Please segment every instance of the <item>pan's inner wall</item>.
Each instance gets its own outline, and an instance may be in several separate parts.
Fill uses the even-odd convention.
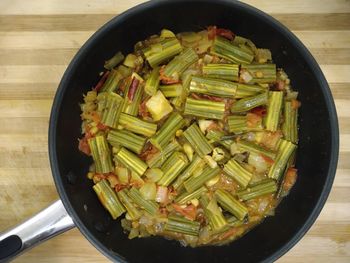
[[[301,51],[295,48],[286,35],[282,34],[277,26],[248,10],[239,9],[239,4],[217,1],[159,1],[153,8],[139,9],[115,20],[99,34],[99,39],[90,43],[85,51],[81,52],[61,88],[65,90],[62,103],[58,111],[56,144],[58,164],[60,175],[55,181],[63,185],[63,189],[79,218],[85,226],[112,254],[116,253],[131,262],[230,262],[234,261],[256,262],[265,259],[277,251],[296,234],[310,215],[316,204],[326,181],[330,160],[332,128],[329,121],[330,115],[327,109],[324,92]],[[99,203],[91,187],[91,182],[85,178],[91,160],[77,150],[78,142],[77,138],[81,137],[80,126],[80,111],[79,104],[82,100],[82,94],[87,92],[98,81],[98,74],[103,68],[104,61],[120,50],[124,53],[130,52],[136,42],[158,32],[164,27],[177,32],[193,30],[198,31],[209,25],[215,25],[230,29],[237,34],[252,39],[257,46],[271,49],[275,63],[286,70],[295,89],[299,91],[299,98],[302,104],[300,111],[300,142],[297,155],[297,167],[299,171],[299,177],[295,186],[291,193],[279,206],[274,217],[269,218],[242,238],[228,246],[199,248],[195,249],[181,247],[177,242],[156,238],[127,240],[127,235],[123,234],[119,221],[113,221]]]

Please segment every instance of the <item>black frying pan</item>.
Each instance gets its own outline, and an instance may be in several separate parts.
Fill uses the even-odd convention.
[[[43,226],[46,230],[37,230],[36,241],[40,241],[72,226],[70,219],[64,215],[64,208],[85,237],[106,256],[114,261],[147,262],[242,262],[274,261],[288,251],[309,229],[322,209],[332,186],[338,159],[339,138],[337,117],[332,96],[326,81],[318,65],[308,51],[296,37],[277,21],[260,11],[239,2],[222,0],[218,1],[201,0],[197,1],[173,0],[175,1],[152,1],[133,8],[113,19],[94,34],[80,50],[66,70],[56,94],[52,109],[49,133],[49,149],[51,166],[55,182],[64,207],[59,201],[36,217],[28,224],[33,228]],[[77,146],[77,138],[81,136],[80,129],[80,109],[78,103],[82,101],[82,94],[87,92],[98,80],[98,74],[103,68],[104,61],[120,50],[124,53],[132,51],[134,43],[158,32],[164,27],[176,32],[204,29],[208,24],[230,29],[237,34],[252,39],[257,46],[269,48],[277,65],[285,69],[299,95],[302,105],[299,118],[300,138],[296,164],[299,176],[295,186],[288,197],[284,199],[277,209],[275,217],[270,217],[242,238],[228,245],[219,247],[202,247],[194,249],[180,246],[178,242],[156,237],[129,240],[122,230],[119,220],[114,222],[98,201],[92,189],[92,184],[86,176],[91,159],[79,152]],[[30,246],[33,241],[21,229],[16,231],[12,230],[1,236],[4,240],[0,242],[0,258],[9,258]],[[61,217],[57,216],[59,210]]]

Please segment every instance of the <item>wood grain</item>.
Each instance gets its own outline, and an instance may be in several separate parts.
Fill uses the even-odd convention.
[[[72,58],[84,42],[101,26],[114,16],[145,0],[44,0],[0,0],[0,110],[1,114],[0,119],[0,229],[3,230],[21,221],[45,207],[57,198],[57,194],[50,171],[47,149],[47,137],[49,116],[53,97],[63,73]],[[278,261],[281,262],[350,262],[350,256],[350,80],[350,0],[286,0],[247,0],[246,2],[270,14],[290,29],[307,47],[315,57],[329,82],[339,116],[340,138],[340,156],[336,177],[328,200],[315,224],[300,242]],[[34,262],[109,262],[81,234],[78,230],[74,229],[37,247],[14,261],[23,263]]]

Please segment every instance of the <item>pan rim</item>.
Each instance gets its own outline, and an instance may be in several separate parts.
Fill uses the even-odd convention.
[[[277,28],[299,51],[304,57],[306,62],[315,76],[325,97],[325,101],[328,111],[331,130],[331,148],[329,165],[327,173],[327,177],[320,196],[311,213],[304,223],[302,227],[294,234],[292,238],[285,243],[274,253],[265,258],[262,262],[273,262],[290,250],[306,233],[314,223],[323,208],[332,187],[337,166],[339,151],[339,131],[337,114],[333,98],[328,84],[318,64],[308,50],[297,37],[278,21],[269,15],[247,4],[236,1],[224,0],[216,0],[215,2],[219,4],[223,4],[240,9],[250,15],[259,16],[271,25]],[[49,154],[50,164],[55,184],[60,197],[67,211],[82,234],[103,254],[112,261],[127,262],[127,260],[116,253],[112,254],[110,250],[94,237],[80,219],[69,200],[66,192],[63,186],[58,166],[56,146],[56,132],[58,115],[65,91],[69,88],[69,80],[74,73],[75,68],[79,61],[90,48],[94,42],[98,40],[109,28],[130,16],[137,15],[138,12],[143,12],[161,4],[167,4],[168,1],[151,1],[136,6],[120,14],[112,19],[95,32],[85,43],[73,58],[66,70],[57,89],[51,111],[49,126]],[[192,2],[204,3],[213,2],[209,0],[192,0]],[[189,1],[183,0],[172,0],[171,3],[184,3]]]

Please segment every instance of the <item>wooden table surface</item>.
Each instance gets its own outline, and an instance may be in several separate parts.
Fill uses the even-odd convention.
[[[0,0],[0,174],[0,230],[4,230],[37,212],[58,198],[50,171],[47,148],[48,122],[52,100],[61,77],[71,59],[83,43],[101,26],[115,15],[143,1],[138,0]],[[331,87],[337,108],[340,126],[340,156],[337,173],[332,191],[324,208],[316,223],[298,244],[278,261],[283,262],[350,262],[350,29],[350,2],[346,0],[292,0],[288,1],[274,0],[248,0],[246,2],[270,14],[279,20],[297,35],[310,50],[319,63]],[[109,262],[80,233],[76,228],[37,247],[15,260],[16,262]]]

